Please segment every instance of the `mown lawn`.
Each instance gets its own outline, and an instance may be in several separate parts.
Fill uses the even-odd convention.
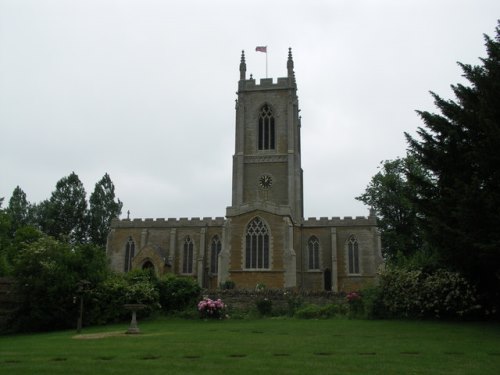
[[[265,319],[259,320],[197,321],[162,319],[148,322],[140,322],[141,335],[123,335],[127,325],[86,328],[79,336],[72,331],[27,335],[0,336],[0,374],[194,374],[371,374],[500,374],[500,326],[492,324],[395,321],[373,321],[340,319],[326,320]]]

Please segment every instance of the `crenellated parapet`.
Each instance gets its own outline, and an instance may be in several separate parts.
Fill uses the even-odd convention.
[[[189,227],[200,227],[223,226],[225,222],[225,217],[215,217],[217,218],[205,217],[201,218],[197,217],[191,218],[149,218],[141,219],[143,218],[129,219],[113,219],[111,223],[111,229],[120,228],[166,228]]]
[[[305,219],[302,226],[306,227],[331,226],[337,227],[356,226],[377,226],[376,217],[372,216],[364,217],[366,216],[358,216],[354,217],[330,217],[322,217],[318,218],[312,217]]]
[[[288,78],[284,77],[279,77],[281,78],[277,78],[277,82],[274,82],[272,78],[264,78],[260,79],[259,83],[256,83],[256,80],[252,78],[247,80],[243,80],[239,82],[239,91],[252,91],[273,90],[288,89],[295,88],[295,84]]]

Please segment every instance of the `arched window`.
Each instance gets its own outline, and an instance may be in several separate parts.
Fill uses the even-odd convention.
[[[311,236],[308,241],[308,261],[309,269],[312,270],[317,270],[320,268],[319,255],[319,241],[317,237],[313,236]]]
[[[218,270],[218,256],[221,250],[221,242],[219,238],[220,237],[216,235],[212,238],[211,249],[211,255],[210,272],[213,274],[217,274]]]
[[[269,231],[265,223],[260,218],[256,217],[248,224],[246,234],[245,269],[269,269]]]
[[[352,235],[351,235],[348,240],[348,270],[349,274],[358,274],[360,273],[359,262],[359,248],[358,243],[354,236]]]
[[[183,252],[183,256],[182,273],[186,274],[190,274],[193,273],[193,242],[190,236],[186,236],[184,243]]]
[[[135,244],[131,236],[129,236],[128,240],[125,247],[125,257],[124,268],[124,272],[129,272],[132,268],[132,261],[135,255]]]
[[[258,150],[275,150],[275,124],[274,119],[271,108],[266,104],[261,109],[259,118],[258,137]]]

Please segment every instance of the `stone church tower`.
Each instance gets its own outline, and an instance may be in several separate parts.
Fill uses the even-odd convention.
[[[226,218],[160,219],[114,220],[108,239],[107,253],[114,270],[126,272],[134,268],[153,268],[159,274],[168,272],[197,278],[201,287],[213,288],[230,279],[238,288],[254,289],[261,282],[269,288],[299,288],[313,290],[349,291],[358,289],[375,281],[377,268],[382,262],[379,237],[375,217],[303,219],[303,175],[301,165],[300,135],[301,127],[293,58],[289,49],[287,64],[287,76],[274,81],[270,78],[262,79],[257,83],[251,76],[247,80],[245,56],[242,51],[236,106],[235,152],[233,156],[232,203],[226,210]]]

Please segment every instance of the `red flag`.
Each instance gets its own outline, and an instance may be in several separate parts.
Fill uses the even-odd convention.
[[[255,51],[267,53],[267,46],[257,46],[255,50]]]

